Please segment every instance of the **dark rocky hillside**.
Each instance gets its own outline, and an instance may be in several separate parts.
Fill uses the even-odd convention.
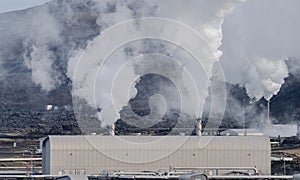
[[[280,93],[279,91],[278,95],[274,96],[271,101],[271,115],[275,117],[279,121],[276,123],[290,123],[295,121],[298,122],[300,121],[300,76],[298,75],[290,74],[285,80],[285,82],[281,88]]]
[[[99,24],[96,19],[102,14],[94,8],[93,1],[89,0],[74,1],[70,0],[56,0],[41,6],[24,10],[0,14],[0,114],[0,132],[20,132],[27,135],[42,136],[48,134],[81,134],[72,107],[72,82],[67,74],[68,59],[72,50],[86,47],[87,43],[99,34],[106,24]],[[143,76],[136,86],[138,93],[121,111],[121,118],[117,122],[117,130],[121,135],[130,128],[134,133],[136,127],[127,121],[140,117],[146,117],[150,111],[149,99],[153,94],[158,93],[165,97],[167,105],[171,105],[170,101],[176,101],[180,95],[170,96],[160,87],[166,85],[170,86],[173,84],[165,78],[151,74]],[[257,115],[266,113],[266,102],[263,98],[255,103],[248,97],[245,88],[239,85],[227,84],[228,97],[226,109],[221,127],[225,128],[242,127],[247,127],[259,122]],[[294,69],[286,79],[279,93],[271,99],[271,116],[275,123],[288,123],[300,121],[300,75]],[[194,128],[195,117],[191,117],[181,114],[187,120],[178,125],[178,119],[180,115],[177,104],[175,106],[169,107],[167,113],[163,116],[163,120],[148,127],[153,130],[155,134],[167,134],[174,126]],[[37,67],[32,67],[27,60],[35,55],[34,47],[42,47],[42,54],[49,53],[52,61],[50,66],[53,71],[49,72],[49,77],[54,77],[53,86],[48,87],[42,86],[44,77],[35,74]],[[54,32],[48,30],[45,36],[49,39],[42,39],[39,31],[41,27],[31,20],[43,15],[54,22],[56,27],[59,31],[58,35]],[[103,8],[106,13],[112,13],[116,10],[112,3]],[[47,104],[57,106],[59,110],[51,111],[44,110]],[[133,16],[139,15],[135,8],[129,5]],[[203,115],[204,125],[208,115],[206,111]],[[49,30],[48,25],[42,28]],[[143,131],[148,131],[144,127]],[[293,66],[288,67],[292,70]],[[47,63],[46,61],[39,64]]]

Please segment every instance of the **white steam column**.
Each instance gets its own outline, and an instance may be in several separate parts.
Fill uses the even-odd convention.
[[[202,122],[201,118],[197,118],[196,130],[196,134],[197,136],[201,136],[202,134],[201,135],[202,127]]]
[[[109,134],[111,136],[115,136],[115,124],[113,124],[115,123],[111,124]]]

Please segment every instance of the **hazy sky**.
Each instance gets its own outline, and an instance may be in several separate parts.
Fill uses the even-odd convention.
[[[42,4],[46,2],[50,1],[52,0],[0,0],[0,13],[5,12],[11,11],[14,10],[19,10],[24,9],[35,6]]]

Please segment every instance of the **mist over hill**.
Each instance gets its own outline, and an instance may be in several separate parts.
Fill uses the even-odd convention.
[[[99,4],[93,0],[81,0],[77,1],[67,0],[55,0],[43,5],[28,9],[0,14],[0,108],[1,112],[0,121],[4,129],[14,131],[36,129],[32,134],[65,134],[80,133],[72,107],[73,106],[72,91],[73,82],[68,71],[70,65],[69,60],[79,51],[86,48],[89,42],[101,34],[104,29],[118,21],[120,17],[112,16],[121,10],[126,11],[129,18],[135,18],[157,14],[157,7],[144,1],[133,0],[120,3],[110,2]],[[226,82],[228,95],[226,108],[221,127],[229,128],[234,127],[257,127],[265,120],[266,106],[266,101],[263,97],[255,100],[249,96],[246,84],[236,84],[232,82]],[[289,74],[284,80],[279,92],[270,99],[270,113],[273,123],[300,123],[300,74],[295,64],[299,61],[295,58],[286,61]],[[120,112],[120,117],[117,128],[122,129],[123,126],[130,126],[129,120],[135,119],[140,120],[136,116],[147,117],[151,108],[149,102],[150,97],[158,92],[164,95],[167,104],[180,96],[170,96],[161,89],[162,85],[174,86],[165,77],[154,74],[148,74],[141,77],[135,86],[137,93]],[[161,121],[151,124],[152,128],[158,127],[169,128],[174,128],[181,113],[176,105],[167,110]],[[166,46],[159,44],[144,43],[144,51],[163,51]],[[182,113],[189,121],[186,125],[193,128],[196,116]],[[207,98],[202,119],[206,122],[209,112],[209,96]],[[58,106],[60,110],[55,112],[44,110],[47,104]],[[90,118],[95,118],[93,113]]]

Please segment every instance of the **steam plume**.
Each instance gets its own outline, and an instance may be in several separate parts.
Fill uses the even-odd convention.
[[[299,38],[300,24],[298,20],[300,16],[299,8],[300,2],[296,0],[292,0],[288,2],[281,0],[277,0],[273,1],[269,0],[264,1],[252,0],[241,4],[235,8],[233,12],[226,17],[224,22],[223,29],[224,38],[223,39],[223,44],[221,48],[224,54],[221,59],[227,81],[232,83],[243,84],[247,89],[248,95],[252,98],[260,99],[264,97],[268,100],[279,91],[281,86],[284,82],[284,78],[288,76],[288,69],[285,61],[290,57],[299,57],[299,52],[298,48],[300,44]]]

